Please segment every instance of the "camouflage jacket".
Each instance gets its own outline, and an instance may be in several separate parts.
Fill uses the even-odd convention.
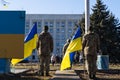
[[[87,53],[88,54],[93,55],[97,55],[97,53],[100,49],[100,45],[99,36],[95,33],[90,32],[86,34],[83,36],[82,44],[82,48],[83,46],[82,50],[86,56]]]
[[[50,55],[50,54],[53,50],[53,39],[49,32],[43,32],[45,31],[41,32],[38,38],[37,45],[38,54],[41,55]]]

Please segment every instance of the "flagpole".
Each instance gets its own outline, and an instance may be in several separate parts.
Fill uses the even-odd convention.
[[[90,3],[89,0],[85,0],[85,32],[86,34],[90,25],[90,16],[89,3]]]
[[[88,31],[88,29],[90,25],[90,15],[89,2],[90,4],[89,0],[85,0],[85,35]],[[84,77],[86,77],[85,68],[85,57],[84,60],[83,65],[84,73]],[[83,54],[84,54],[84,53],[83,52]]]

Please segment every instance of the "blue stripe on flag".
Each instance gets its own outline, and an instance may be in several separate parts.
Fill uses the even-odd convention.
[[[72,40],[77,38],[80,37],[81,37],[81,31],[80,27],[79,27],[76,32],[72,39]]]
[[[30,40],[33,39],[35,34],[37,34],[37,24],[36,22],[30,31],[28,37],[27,35],[24,41],[25,43]]]
[[[73,53],[70,53],[70,62],[73,63],[75,54],[75,52],[71,52]]]

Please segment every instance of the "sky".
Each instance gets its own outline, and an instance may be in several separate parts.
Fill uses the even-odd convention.
[[[9,2],[5,4],[7,4],[7,7],[4,7],[3,4],[3,0],[0,0],[0,10],[25,10],[26,12],[26,14],[83,14],[85,10],[85,0],[4,0],[5,2]],[[108,10],[114,14],[116,18],[118,18],[120,22],[120,9],[119,10],[120,6],[119,8],[120,2],[120,0],[102,0],[102,2],[108,7],[107,11]],[[92,5],[93,7],[96,3],[96,0],[89,0],[90,2],[90,13],[92,13],[92,9],[91,11]]]

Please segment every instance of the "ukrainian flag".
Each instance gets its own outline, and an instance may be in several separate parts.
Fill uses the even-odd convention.
[[[26,37],[24,41],[24,58],[22,59],[12,59],[11,63],[13,64],[11,65],[14,65],[28,57],[32,54],[32,52],[36,47],[36,43],[38,38],[37,31],[37,23],[35,23],[28,35]]]
[[[81,34],[81,30],[79,26],[78,28],[74,36],[73,36],[71,41],[67,49],[64,57],[63,58],[60,69],[61,71],[70,67],[71,61],[72,61],[71,58],[74,57],[74,53],[74,52],[82,49],[82,45]],[[72,54],[73,56],[71,56]]]

